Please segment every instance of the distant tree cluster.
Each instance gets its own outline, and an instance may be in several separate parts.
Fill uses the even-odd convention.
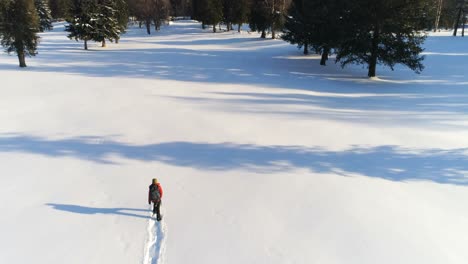
[[[71,0],[49,0],[49,5],[51,12],[52,17],[57,20],[61,19],[65,19],[68,15],[70,7],[70,6],[72,2]]]
[[[426,20],[427,0],[356,0],[352,1],[342,0],[294,0],[287,18],[283,39],[304,48],[304,53],[307,53],[309,48],[322,55],[320,65],[325,65],[329,55],[335,52],[337,61],[344,67],[349,64],[363,64],[368,66],[368,77],[376,77],[376,65],[381,64],[388,66],[392,69],[397,64],[402,64],[419,73],[424,67],[422,63],[424,57],[420,55],[425,37],[421,30],[425,29]]]
[[[288,9],[291,4],[291,0],[251,0],[252,3],[251,8],[251,12],[249,18],[249,24],[251,29],[256,31],[261,32],[261,38],[265,38],[267,31],[270,31],[273,39],[277,38],[276,37],[276,33],[281,31],[283,29],[285,21],[285,16],[287,13]]]
[[[468,6],[468,0],[427,0],[425,8],[425,28],[428,30],[438,31],[442,28],[447,30],[453,28],[457,26],[457,20],[460,20],[459,14],[463,14],[463,10],[465,10],[465,18],[468,14],[466,13]],[[461,20],[458,22],[462,22]]]
[[[37,13],[39,20],[39,28],[40,32],[43,32],[47,30],[52,30],[53,28],[52,23],[53,17],[52,19],[51,11],[49,7],[48,2],[47,0],[35,0],[34,2]]]
[[[171,2],[168,0],[128,0],[129,5],[130,15],[139,21],[140,27],[143,23],[146,27],[147,33],[151,35],[151,25],[155,25],[154,26],[155,31],[159,30],[161,26],[164,21],[168,20],[171,10]]]
[[[192,0],[170,0],[170,7],[171,5],[170,15],[174,17],[189,17],[191,16],[192,8]]]
[[[217,25],[221,23],[225,24],[227,31],[233,30],[233,25],[238,25],[237,29],[240,33],[242,23],[249,23],[251,30],[262,32],[261,37],[266,38],[267,32],[271,32],[272,38],[276,38],[276,33],[281,31],[285,20],[284,16],[290,4],[291,0],[192,0],[192,15],[193,19],[200,21],[204,29],[207,25],[211,25],[215,33],[217,29]]]
[[[454,29],[453,36],[457,36],[459,26],[460,27],[462,27],[462,36],[464,36],[465,30],[465,26],[467,21],[468,11],[468,0],[457,0],[456,5],[456,16],[454,24]]]

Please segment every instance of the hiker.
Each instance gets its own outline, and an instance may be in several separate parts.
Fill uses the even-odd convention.
[[[161,186],[157,179],[155,177],[153,180],[152,178],[152,183],[149,187],[148,200],[148,202],[150,205],[152,201],[153,203],[153,217],[156,213],[157,217],[157,221],[161,221],[162,217],[160,213],[161,200],[163,195],[163,191]]]

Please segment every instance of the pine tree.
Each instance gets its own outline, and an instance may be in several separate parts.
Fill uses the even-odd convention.
[[[261,32],[261,38],[266,38],[266,31],[270,28],[271,24],[271,15],[270,11],[266,5],[265,4],[263,0],[252,0],[251,11],[250,9],[249,25],[251,29],[251,30]]]
[[[69,16],[69,12],[68,12],[71,7],[72,3],[72,0],[48,0],[48,5],[50,9],[51,12],[51,16],[55,19],[61,19],[66,18]]]
[[[200,21],[201,9],[201,0],[192,0],[191,3],[192,14],[191,17],[192,19]]]
[[[2,35],[4,30],[5,30],[6,16],[6,11],[8,2],[4,0],[0,0],[0,40],[2,39]]]
[[[129,11],[127,2],[124,0],[115,0],[116,8],[117,12],[116,13],[116,17],[119,27],[120,34],[124,33],[127,28],[128,24],[129,16]],[[115,40],[117,44],[120,38],[120,37]]]
[[[37,52],[36,51],[39,38],[36,33],[39,31],[39,19],[35,9],[34,2],[33,0],[8,0],[3,3],[2,7],[3,11],[2,13],[3,19],[1,32],[2,38],[1,43],[6,49],[7,53],[16,52],[19,60],[19,67],[26,67],[25,56],[35,56]]]
[[[250,0],[238,0],[237,2],[236,0],[236,4],[234,7],[234,13],[232,21],[233,23],[238,25],[238,31],[240,34],[242,24],[248,22],[249,13],[250,9],[250,4],[251,4]]]
[[[65,31],[69,32],[68,38],[77,40],[84,40],[84,49],[87,50],[88,46],[87,44],[89,40],[93,40],[97,33],[96,34],[97,29],[98,9],[97,3],[93,0],[73,0],[69,13],[73,16],[67,20],[68,24],[65,28]]]
[[[116,14],[116,5],[114,0],[97,0],[97,17],[95,23],[96,27],[92,39],[95,41],[102,43],[102,47],[106,47],[106,40],[113,41],[117,40],[120,36],[120,26]]]
[[[39,23],[39,28],[40,32],[44,32],[46,30],[51,30],[53,29],[51,12],[47,3],[46,0],[35,0],[35,5],[37,13],[39,17],[40,22]]]
[[[248,13],[250,9],[250,0],[223,0],[223,21],[227,26],[227,30],[229,31],[233,29],[233,24],[238,24],[238,32],[240,32],[241,26],[244,23],[248,21]]]
[[[292,44],[297,44],[298,48],[304,47],[304,54],[309,54],[309,46],[312,42],[310,35],[315,31],[315,25],[311,19],[311,15],[315,10],[311,9],[310,1],[304,0],[293,0],[293,3],[290,8],[289,14],[286,18],[285,29],[282,38],[286,41]]]
[[[320,62],[321,65],[325,65],[331,51],[339,45],[343,38],[344,21],[347,16],[348,5],[349,1],[343,0],[320,0],[316,1],[298,0],[294,0],[290,8],[285,27],[285,34],[281,37],[292,44],[297,44],[300,49],[304,45],[304,54],[308,54],[309,45],[318,53],[322,55]]]
[[[235,13],[235,8],[237,4],[236,1],[232,0],[223,0],[222,5],[223,3],[223,21],[227,26],[227,31],[228,31],[232,30],[232,26],[234,18]]]
[[[201,21],[203,26],[209,24],[207,25],[212,25],[213,29],[213,32],[216,32],[216,25],[222,21],[223,17],[223,5],[222,0],[203,0],[198,2],[198,6],[199,10],[198,11],[197,20]]]
[[[338,50],[337,59],[343,67],[349,63],[362,64],[368,64],[368,77],[375,77],[377,64],[382,64],[388,66],[392,69],[397,64],[403,64],[418,73],[424,68],[422,62],[424,58],[420,54],[424,49],[420,46],[424,43],[425,36],[420,33],[421,22],[423,18],[422,9],[423,0],[355,0],[349,11],[350,15],[349,20],[344,23],[344,31],[348,33],[343,39]]]
[[[255,31],[262,32],[261,38],[266,38],[266,30],[271,30],[272,38],[275,39],[276,37],[276,32],[282,30],[285,22],[285,18],[286,12],[291,3],[291,0],[252,0],[251,11],[249,22],[251,29]]]
[[[190,15],[191,3],[193,1],[187,0],[170,0],[170,5],[171,9],[170,11],[170,15],[175,17],[184,16],[188,16]]]

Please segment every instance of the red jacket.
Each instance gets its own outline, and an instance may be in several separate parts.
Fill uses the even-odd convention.
[[[158,190],[160,194],[160,198],[162,199],[163,195],[163,191],[161,186],[160,183],[157,183]],[[150,188],[149,192],[148,193],[148,203],[149,203],[153,202],[151,200],[151,193],[150,191],[153,184],[149,186]]]

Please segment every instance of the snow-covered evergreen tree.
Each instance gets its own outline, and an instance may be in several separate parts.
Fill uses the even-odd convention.
[[[93,39],[98,42],[102,42],[102,47],[106,47],[106,40],[114,41],[119,39],[120,33],[120,29],[121,27],[117,19],[117,7],[115,1],[111,0],[98,0],[98,14],[96,20],[96,30]]]
[[[339,46],[336,59],[343,67],[349,64],[363,64],[368,66],[368,77],[375,77],[377,65],[381,64],[390,67],[392,70],[396,64],[401,64],[418,73],[424,69],[422,62],[425,56],[421,56],[423,49],[422,45],[425,39],[425,35],[421,31],[423,28],[421,23],[424,19],[424,0],[354,0],[350,6],[347,22],[343,24],[342,30],[344,34]]]
[[[50,9],[46,0],[35,0],[35,5],[37,13],[39,17],[39,28],[40,32],[44,32],[46,30],[51,30],[53,29],[52,22],[52,18]]]
[[[1,28],[1,45],[5,47],[8,53],[16,52],[19,60],[19,67],[26,67],[25,56],[35,56],[39,37],[36,35],[39,30],[39,19],[34,4],[34,0],[3,0],[1,7],[2,11]]]
[[[96,23],[98,15],[98,7],[95,1],[91,0],[73,0],[69,12],[72,17],[66,20],[69,24],[65,26],[65,31],[69,32],[68,38],[78,40],[84,40],[84,49],[87,50],[88,48],[87,43],[89,40],[93,40],[96,35],[97,26]]]
[[[117,12],[116,13],[116,18],[119,26],[120,34],[124,33],[127,28],[129,17],[129,10],[127,2],[124,0],[115,0],[116,8]],[[116,43],[118,43],[120,37],[116,39]]]

